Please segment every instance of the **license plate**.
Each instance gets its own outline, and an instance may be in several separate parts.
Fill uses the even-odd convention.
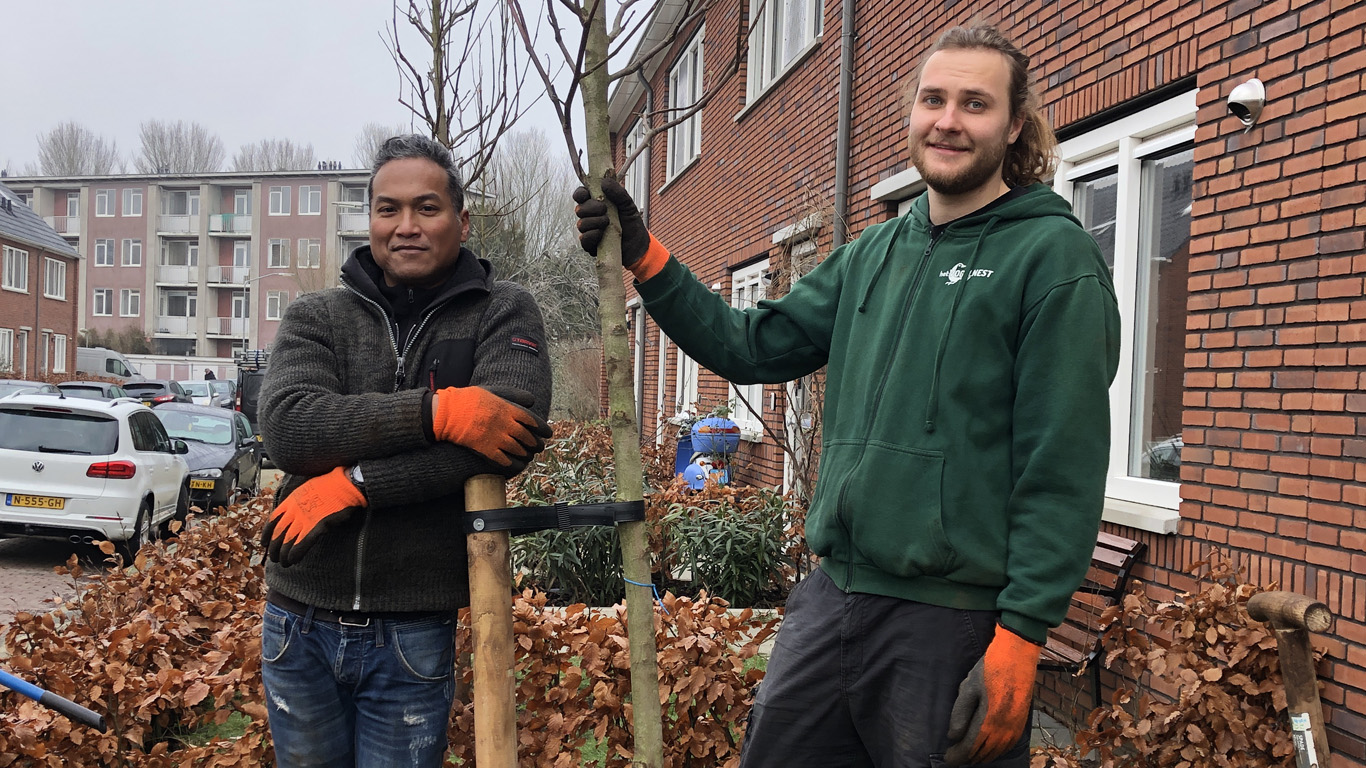
[[[142,400],[143,404],[149,407],[152,407],[154,401],[150,400]]]
[[[18,494],[6,494],[6,503],[10,506],[60,510],[64,508],[65,498],[26,495]]]
[[[194,490],[212,490],[215,486],[215,481],[211,480],[206,480],[192,479],[189,483],[189,487]]]

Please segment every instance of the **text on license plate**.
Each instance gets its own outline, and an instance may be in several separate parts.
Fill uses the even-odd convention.
[[[215,484],[214,480],[206,480],[192,479],[189,483],[189,488],[196,490],[206,489],[211,490],[214,488]]]
[[[65,498],[14,494],[6,494],[6,505],[17,507],[27,507],[47,509],[64,509]]]

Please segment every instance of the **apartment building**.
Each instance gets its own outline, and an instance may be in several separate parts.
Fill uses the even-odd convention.
[[[4,184],[0,184],[0,375],[17,378],[41,377],[51,373],[64,373],[74,370],[75,350],[78,327],[77,305],[80,258],[76,250],[25,204],[23,199]]]
[[[322,170],[289,172],[129,175],[94,177],[13,177],[6,180],[17,196],[52,227],[81,256],[75,305],[78,327],[105,332],[137,328],[150,340],[155,354],[225,358],[237,350],[269,347],[288,303],[304,293],[336,285],[341,264],[353,249],[368,242],[367,170]]]
[[[673,46],[645,64],[644,79],[622,79],[609,105],[618,158],[647,145],[625,176],[656,237],[716,292],[741,308],[776,293],[842,243],[905,212],[924,186],[908,159],[905,93],[925,52],[944,29],[979,17],[995,22],[1028,53],[1047,114],[1060,138],[1060,163],[1052,182],[1100,245],[1113,271],[1122,317],[1122,363],[1111,393],[1111,443],[1105,529],[1149,544],[1138,578],[1159,602],[1194,585],[1188,569],[1218,545],[1247,571],[1249,581],[1307,594],[1328,604],[1338,623],[1314,642],[1329,652],[1320,670],[1335,764],[1366,765],[1366,424],[1366,99],[1366,5],[1357,0],[1094,2],[1078,0],[923,4],[900,0],[719,0],[698,19],[671,1],[643,35],[648,49],[671,39]],[[736,386],[696,366],[640,309],[628,280],[629,322],[645,435],[719,404],[731,404],[745,436],[734,472],[748,482],[775,486],[790,480],[792,453],[779,446],[820,415],[812,383]],[[1255,78],[1265,86],[1264,108],[1249,128],[1227,108],[1229,94]],[[1076,682],[1049,674],[1039,697],[1054,708],[1093,703]],[[705,93],[711,97],[695,115],[681,111]],[[645,141],[644,120],[661,129]],[[737,38],[749,43],[736,62]]]

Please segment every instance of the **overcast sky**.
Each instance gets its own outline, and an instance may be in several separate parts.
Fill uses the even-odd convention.
[[[0,166],[17,175],[37,159],[36,137],[65,120],[75,120],[116,144],[130,170],[139,148],[138,127],[146,119],[198,121],[222,139],[229,171],[232,157],[241,145],[272,137],[312,144],[319,160],[337,160],[350,169],[359,129],[367,122],[409,126],[412,116],[397,101],[401,79],[379,34],[391,24],[392,6],[390,0],[163,0],[71,0],[67,2],[0,0],[6,71],[0,79]],[[551,131],[551,146],[563,145],[544,100],[522,121]]]

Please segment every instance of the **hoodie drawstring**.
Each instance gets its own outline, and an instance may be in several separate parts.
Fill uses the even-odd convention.
[[[888,242],[887,246],[875,270],[857,310],[860,313],[865,313],[867,305],[874,290],[890,259],[890,255],[902,229],[911,217],[908,213],[900,219]]]
[[[949,336],[956,312],[973,272],[985,238],[999,220],[1000,216],[992,216],[981,231],[974,248],[967,262],[963,279],[955,294],[947,317],[943,326],[935,358],[929,395],[925,415],[924,428],[927,433],[935,432],[938,404],[938,394],[941,370]]]

